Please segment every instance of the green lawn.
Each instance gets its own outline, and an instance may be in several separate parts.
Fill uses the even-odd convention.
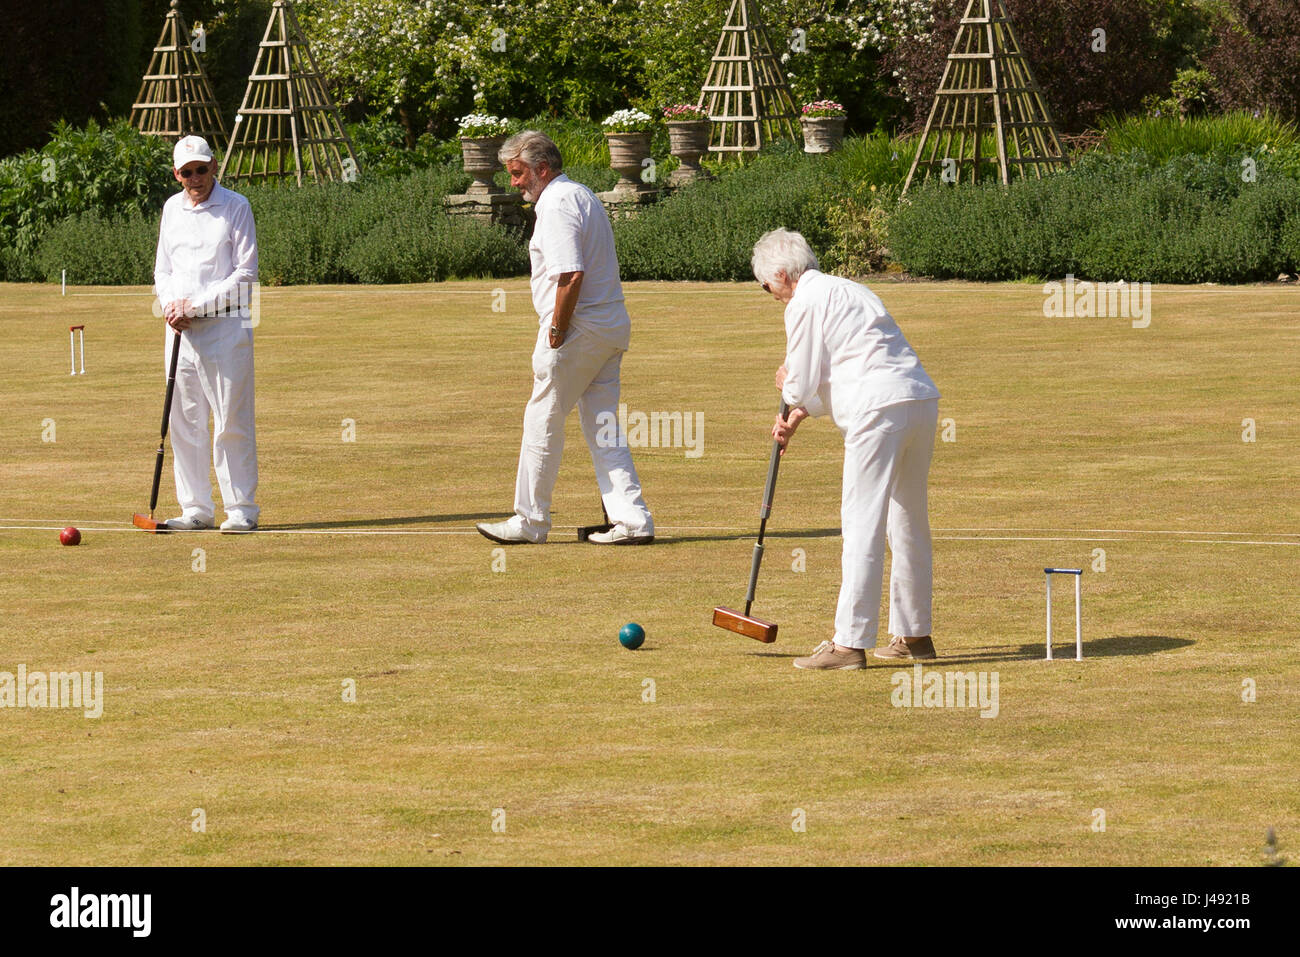
[[[600,519],[590,461],[573,415],[550,545],[498,552],[472,525],[509,512],[536,325],[524,280],[381,288],[321,287],[266,290],[256,348],[263,532],[151,536],[130,527],[131,512],[146,510],[164,382],[163,333],[145,291],[0,285],[0,671],[103,671],[103,717],[88,720],[79,710],[0,709],[0,840],[6,864],[654,864],[1259,864],[1267,825],[1294,858],[1300,699],[1294,573],[1300,543],[1295,287],[1155,287],[1151,327],[1135,330],[1126,319],[1044,319],[1039,285],[889,284],[877,287],[941,389],[952,442],[938,441],[931,477],[937,670],[999,673],[998,716],[967,708],[894,708],[894,666],[853,673],[800,673],[790,661],[830,636],[839,578],[839,435],[828,421],[805,424],[784,461],[755,613],[780,622],[779,643],[765,646],[710,626],[712,606],[743,602],[784,342],[780,307],[753,286],[629,284],[634,343],[623,364],[623,399],[633,411],[703,413],[703,455],[676,448],[633,449],[660,539],[652,548],[604,549],[575,542],[574,527]],[[1085,661],[1043,661],[1044,565],[1083,566]],[[1058,656],[1073,656],[1071,583],[1058,579]],[[86,323],[87,376],[68,376],[67,325]],[[616,630],[634,619],[649,632],[641,651],[623,650]],[[161,518],[176,514],[168,454]],[[82,527],[81,547],[59,547],[58,528]],[[506,312],[491,310],[496,286],[506,289]]]

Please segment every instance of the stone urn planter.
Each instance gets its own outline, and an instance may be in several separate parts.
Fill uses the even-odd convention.
[[[468,187],[466,195],[477,196],[486,196],[500,193],[504,190],[493,182],[494,174],[503,167],[498,158],[498,153],[506,138],[505,136],[461,138],[462,153],[464,170],[473,177],[473,183]]]
[[[700,166],[700,157],[708,152],[712,124],[707,120],[690,120],[667,122],[671,154],[679,158],[680,164],[669,180],[669,186],[680,186],[697,180],[711,178],[707,171]]]
[[[828,153],[840,149],[843,140],[846,116],[826,116],[824,117],[802,117],[801,121],[804,140],[804,152],[809,153]]]
[[[621,175],[612,192],[625,193],[642,192],[653,189],[653,186],[642,181],[643,161],[651,156],[651,134],[647,132],[640,133],[605,133],[610,154],[610,166]]]

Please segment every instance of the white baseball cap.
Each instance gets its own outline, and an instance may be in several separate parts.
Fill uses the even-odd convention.
[[[173,153],[173,169],[180,170],[188,163],[196,161],[212,162],[213,154],[207,142],[201,137],[191,135],[183,137],[176,143]]]

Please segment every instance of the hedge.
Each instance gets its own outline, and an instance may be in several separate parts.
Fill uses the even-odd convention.
[[[1300,224],[1300,184],[1266,156],[1260,156],[1254,178],[1244,178],[1239,156],[1220,161],[1186,156],[1151,170],[1130,158],[1120,162],[1090,161],[1044,179],[954,188],[930,183],[908,194],[889,222],[889,240],[893,260],[911,273],[933,277],[991,281],[1072,274],[1097,281],[1142,281],[1175,283],[1267,281],[1295,268]]]

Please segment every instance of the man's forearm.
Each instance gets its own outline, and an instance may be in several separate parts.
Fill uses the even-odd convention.
[[[551,322],[551,326],[563,332],[567,331],[579,298],[583,277],[582,272],[560,274],[557,287],[555,307]]]

